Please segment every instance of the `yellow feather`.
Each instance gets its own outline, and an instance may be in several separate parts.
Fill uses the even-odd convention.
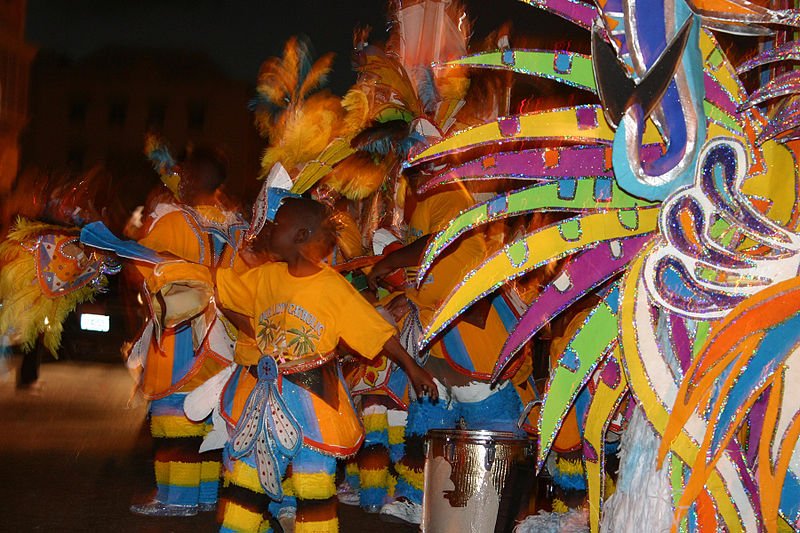
[[[39,334],[43,335],[44,346],[56,357],[63,329],[63,322],[79,303],[92,300],[97,291],[95,287],[89,285],[65,295],[49,299],[42,291],[37,278],[37,270],[34,257],[25,247],[33,244],[32,239],[44,233],[76,233],[75,228],[66,228],[20,218],[5,242],[0,243],[0,260],[2,264],[0,271],[0,300],[4,304],[0,308],[0,332],[11,335],[15,343],[21,344],[23,351],[29,351],[34,348]]]
[[[344,122],[344,128],[348,133],[353,135],[368,125],[372,117],[370,99],[362,86],[356,85],[347,92],[342,100],[342,106],[346,111]]]
[[[328,53],[317,60],[313,65],[300,86],[298,94],[298,100],[304,99],[311,91],[320,87],[330,73],[332,68],[334,57],[334,53]]]
[[[348,198],[355,200],[362,199],[377,191],[390,171],[395,161],[393,157],[387,156],[376,162],[371,155],[363,152],[358,152],[345,159],[330,172],[323,182]]]
[[[266,150],[262,159],[262,175],[266,174],[275,162],[280,161],[291,174],[296,175],[305,163],[318,157],[338,134],[344,112],[338,98],[328,93],[317,93],[304,102],[301,107],[287,110],[279,127],[273,130],[274,138],[271,136],[272,143]]]

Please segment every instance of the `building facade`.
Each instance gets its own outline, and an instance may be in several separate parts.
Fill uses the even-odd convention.
[[[99,164],[105,166],[117,185],[125,203],[137,203],[158,181],[143,153],[145,132],[151,131],[161,134],[178,156],[189,144],[212,144],[223,148],[230,160],[230,190],[239,195],[252,190],[257,170],[261,143],[255,130],[247,104],[253,91],[250,84],[230,79],[205,54],[183,51],[116,47],[103,49],[77,61],[43,51],[33,65],[31,85],[31,119],[24,138],[23,166],[50,173],[67,172],[80,173]]]
[[[33,46],[25,42],[24,35],[26,1],[22,0],[0,0],[0,195],[6,194],[13,184],[19,167],[19,136],[27,121],[29,70],[36,51]]]

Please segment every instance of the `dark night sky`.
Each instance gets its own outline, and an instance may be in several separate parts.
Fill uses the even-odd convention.
[[[123,45],[188,49],[206,51],[212,59],[238,79],[254,81],[261,61],[268,56],[279,55],[286,38],[296,34],[305,34],[310,38],[318,55],[332,50],[338,54],[331,86],[338,92],[345,90],[353,78],[349,65],[353,27],[367,24],[373,27],[373,39],[384,39],[386,4],[385,0],[356,0],[345,2],[318,0],[129,0],[28,0],[27,39],[36,45],[77,57],[107,45]],[[516,0],[472,0],[467,3],[470,16],[475,22],[475,37],[481,37],[507,20],[513,20],[517,29],[532,34],[561,25],[560,21]]]

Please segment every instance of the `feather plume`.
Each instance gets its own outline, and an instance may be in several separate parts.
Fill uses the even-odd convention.
[[[376,160],[372,155],[364,152],[358,152],[345,159],[334,168],[325,179],[324,183],[348,198],[358,200],[365,198],[379,189],[386,177],[390,172],[395,159],[388,157]]]
[[[349,90],[342,99],[341,104],[346,113],[344,120],[344,130],[348,133],[352,134],[362,129],[370,123],[372,112],[372,108],[370,98],[366,92],[367,88],[361,85],[356,85]]]
[[[311,92],[324,86],[327,82],[328,77],[332,69],[334,57],[334,53],[327,53],[317,60],[306,74],[301,83],[297,97],[302,99],[309,95]]]
[[[269,58],[262,63],[257,81],[257,96],[251,101],[250,106],[255,112],[256,126],[261,134],[273,142],[281,135],[288,119],[283,116],[302,106],[305,100],[324,85],[332,68],[333,54],[326,54],[315,62],[311,61],[311,54],[307,42],[296,37],[292,37],[285,43],[283,56]]]
[[[400,101],[414,116],[422,116],[423,110],[413,83],[402,65],[396,58],[391,57],[382,50],[374,46],[368,46],[357,55],[358,70],[364,80],[378,85],[390,92],[392,96]]]
[[[265,151],[262,160],[262,171],[265,175],[275,163],[280,161],[291,174],[296,175],[305,163],[318,157],[338,134],[344,113],[338,98],[326,92],[316,94],[306,100],[302,106],[289,110],[284,114],[279,126],[273,130],[270,146]]]

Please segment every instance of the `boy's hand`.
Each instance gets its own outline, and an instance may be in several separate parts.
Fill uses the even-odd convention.
[[[405,371],[411,382],[418,397],[428,396],[434,401],[438,399],[438,389],[430,373],[418,365],[416,361],[410,356],[402,346],[396,337],[391,337],[384,345],[384,351],[388,358],[396,363]]]
[[[418,398],[422,398],[424,396],[428,396],[433,401],[437,401],[439,396],[438,388],[430,373],[424,369],[415,365],[408,370],[408,375],[410,379]]]

